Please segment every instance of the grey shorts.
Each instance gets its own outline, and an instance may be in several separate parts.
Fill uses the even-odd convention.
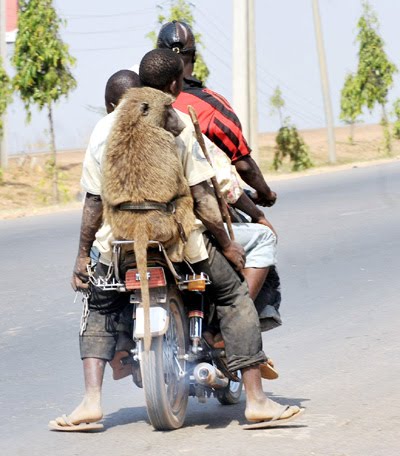
[[[265,268],[271,266],[276,265],[277,261],[276,257],[277,253],[277,240],[275,235],[271,229],[267,226],[255,223],[233,223],[232,227],[235,237],[235,241],[239,243],[244,248],[246,256],[246,261],[245,268]]]

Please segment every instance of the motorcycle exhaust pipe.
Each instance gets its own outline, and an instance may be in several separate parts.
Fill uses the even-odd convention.
[[[229,380],[220,373],[215,367],[208,363],[203,362],[197,365],[196,366],[193,373],[195,379],[198,384],[208,387],[211,387],[217,389],[224,388],[228,386]]]

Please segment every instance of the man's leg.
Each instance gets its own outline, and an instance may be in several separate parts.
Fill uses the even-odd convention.
[[[261,376],[259,365],[267,360],[262,348],[262,343],[258,315],[253,302],[250,298],[246,282],[239,277],[211,240],[206,237],[205,239],[210,260],[193,265],[196,269],[208,273],[212,282],[211,294],[215,301],[222,334],[224,338],[228,367],[231,371],[241,370],[246,391],[246,417],[251,420],[267,420],[275,417],[278,412],[282,412],[286,408],[265,397],[262,387]],[[299,411],[298,407],[290,407],[283,413],[282,418],[294,415]]]
[[[245,267],[242,272],[247,282],[251,299],[254,301],[258,295],[265,281],[269,271],[270,266],[276,264],[276,236],[271,229],[263,225],[254,223],[235,223],[232,225],[235,236],[235,240],[242,245],[245,250],[246,256],[246,262]]]
[[[102,418],[101,397],[104,373],[106,362],[112,360],[114,356],[118,335],[117,329],[121,313],[129,301],[129,295],[111,291],[103,291],[91,285],[89,300],[89,314],[86,321],[86,328],[80,336],[80,351],[83,364],[85,387],[85,393],[82,402],[67,416],[59,417],[55,421],[59,426],[67,428],[80,423],[92,423],[98,421]],[[107,267],[98,262],[95,274],[105,276]],[[50,422],[51,427],[55,422]]]
[[[83,358],[83,366],[85,385],[85,394],[81,403],[74,409],[72,413],[68,415],[68,421],[67,423],[63,417],[56,418],[56,423],[60,426],[68,426],[69,423],[73,424],[88,423],[96,422],[102,419],[103,415],[101,404],[101,393],[106,360],[95,358]]]
[[[251,268],[245,267],[242,271],[247,283],[249,291],[250,298],[254,301],[257,297],[262,288],[263,284],[264,284],[267,277],[269,271],[269,267],[261,268]]]
[[[260,369],[256,365],[241,369],[243,382],[246,392],[246,402],[245,417],[250,421],[257,421],[270,420],[275,418],[286,419],[291,417],[299,413],[301,409],[297,406],[285,406],[277,403],[268,398],[263,391]]]

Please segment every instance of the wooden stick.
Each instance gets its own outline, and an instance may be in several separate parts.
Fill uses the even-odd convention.
[[[217,179],[214,176],[211,180],[218,203],[221,213],[223,221],[226,223],[231,240],[234,240],[234,236],[231,219],[228,211],[227,204],[223,196]],[[202,132],[201,131],[198,120],[197,115],[193,107],[189,105],[188,109],[192,122],[194,126],[197,140],[203,152],[205,157],[210,165],[213,166],[205,144]]]

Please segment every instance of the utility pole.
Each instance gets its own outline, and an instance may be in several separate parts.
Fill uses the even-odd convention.
[[[237,114],[241,123],[244,136],[249,140],[250,138],[249,105],[249,79],[248,75],[249,69],[249,57],[248,8],[248,0],[233,0],[233,103]]]
[[[252,151],[252,158],[259,164],[258,133],[258,111],[257,82],[256,59],[256,46],[255,31],[254,8],[254,0],[248,0],[248,33],[249,37],[248,42],[248,51],[249,55],[248,60],[248,70],[249,92],[249,125],[250,133],[248,138]]]
[[[316,38],[319,61],[321,79],[321,83],[323,95],[328,140],[329,161],[332,163],[336,163],[336,157],[335,138],[333,117],[331,100],[330,95],[328,75],[325,54],[322,32],[321,21],[320,17],[318,0],[312,0],[313,13]]]
[[[0,57],[5,68],[7,64],[7,57],[6,32],[6,0],[0,0]],[[2,119],[3,123],[3,133],[0,137],[0,167],[3,169],[7,168],[8,163],[7,144],[7,117],[5,112]]]
[[[252,149],[253,160],[258,161],[258,121],[257,98],[256,69],[256,55],[254,17],[254,0],[233,0],[233,103],[238,116],[242,125],[243,134],[248,141]]]

